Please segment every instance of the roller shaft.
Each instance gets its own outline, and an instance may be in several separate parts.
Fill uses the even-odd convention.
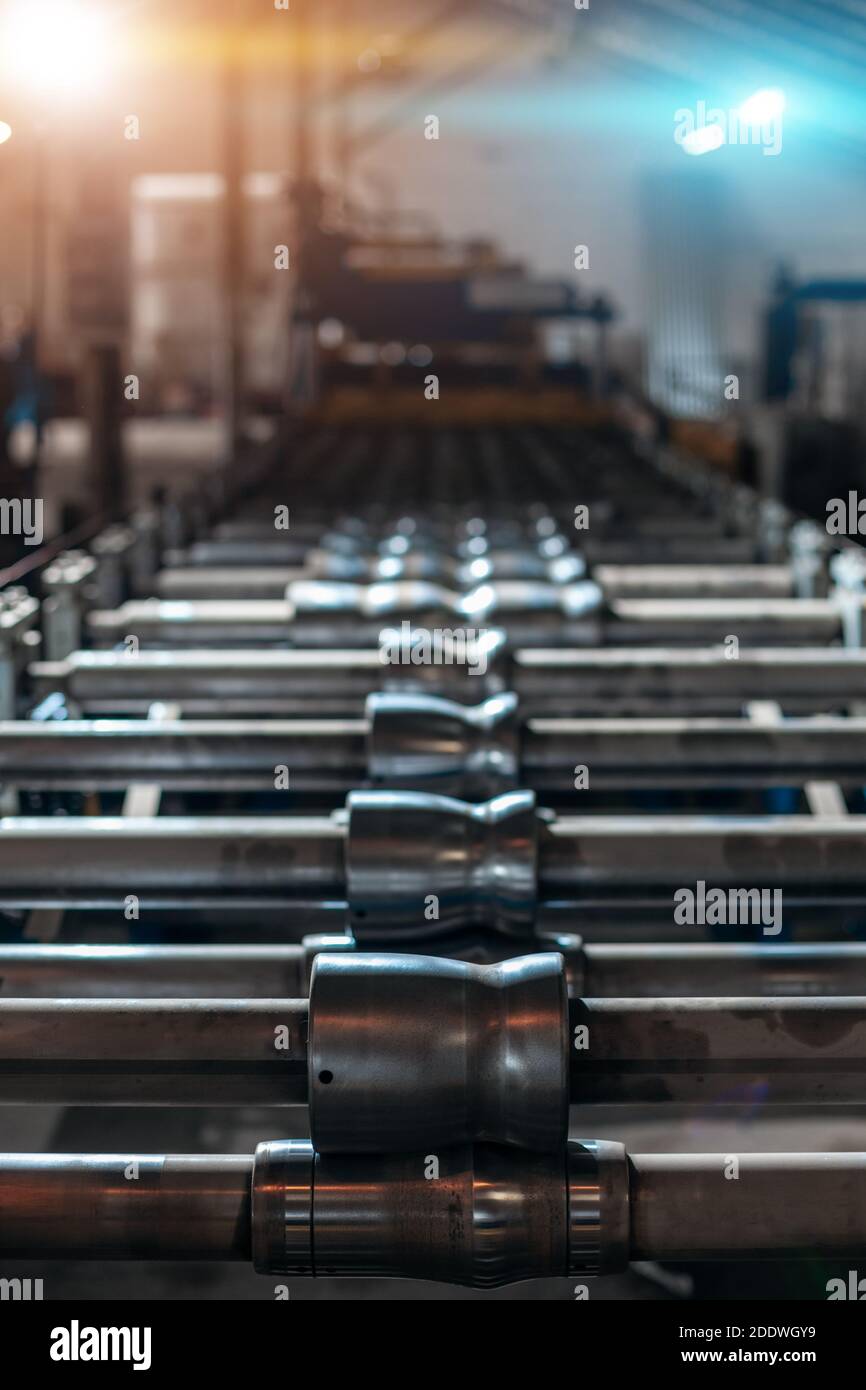
[[[772,935],[781,931],[780,907],[846,898],[866,901],[866,817],[574,817],[536,816],[531,792],[514,792],[475,805],[425,793],[357,792],[348,797],[348,811],[320,817],[7,818],[0,823],[0,902],[11,905],[123,907],[131,898],[151,905],[278,902],[290,907],[348,904],[356,931],[383,938],[441,936],[454,927],[475,923],[524,937],[531,930],[539,904],[571,904],[577,914],[611,903],[670,905],[672,923],[683,889],[693,895],[694,923],[707,921],[702,887],[754,896],[736,900],[735,913]]]
[[[737,714],[749,699],[781,699],[787,710],[809,712],[839,709],[861,698],[866,680],[866,651],[823,646],[747,649],[743,642],[734,661],[723,647],[668,647],[588,650],[545,648],[516,650],[508,663],[500,651],[491,652],[483,668],[457,664],[383,664],[379,650],[144,650],[135,656],[111,651],[76,651],[66,661],[37,663],[31,668],[40,691],[61,690],[88,714],[145,714],[153,701],[179,700],[186,714],[301,716],[314,707],[320,716],[360,716],[367,696],[380,689],[429,689],[474,703],[492,689],[515,689],[527,716],[671,714]]]
[[[573,1143],[555,1155],[527,1155],[483,1145],[440,1152],[438,1175],[426,1178],[422,1157],[317,1158],[307,1143],[289,1144],[263,1144],[253,1156],[69,1155],[1,1155],[0,1160],[0,1254],[5,1259],[250,1259],[263,1275],[391,1275],[492,1287],[531,1277],[580,1276],[619,1271],[632,1260],[856,1257],[866,1248],[866,1153],[721,1154],[628,1154],[617,1144]],[[457,1201],[463,1218],[455,1227],[452,1215]]]
[[[224,902],[229,898],[310,901],[340,900],[346,896],[343,856],[344,830],[334,818],[314,817],[226,819],[221,817],[109,818],[11,818],[0,822],[0,895],[6,901],[31,905],[82,904],[122,906],[130,895],[142,902],[191,901]]]
[[[251,1156],[217,1155],[6,1155],[0,1157],[0,1251],[6,1259],[80,1259],[249,1260],[251,1251],[250,1190],[253,1161]]]
[[[179,997],[192,998],[292,998],[305,992],[305,952],[301,946],[78,946],[31,944],[0,945],[0,996],[7,998],[100,998],[107,999]]]
[[[277,787],[296,789],[327,789],[337,801],[351,786],[361,784],[366,776],[366,725],[361,721],[165,721],[107,721],[0,722],[0,782],[39,789],[96,789],[125,788],[134,779],[157,782],[166,789],[192,789],[273,791]],[[281,770],[289,774],[280,781]]]
[[[743,1154],[739,1156],[716,1154],[639,1154],[630,1156],[631,1248],[632,1259],[667,1260],[808,1258],[815,1259],[861,1255],[866,1247],[866,1157],[859,1152],[830,1153]]]
[[[0,1001],[0,1097],[16,1103],[43,1101],[63,1103],[204,1105],[304,1103],[307,1097],[306,1042],[308,1009],[307,1000],[172,1000],[58,1000],[35,1003],[20,998]]]
[[[76,946],[29,944],[0,945],[0,996],[7,998],[292,998],[306,991],[306,953],[301,946]],[[566,963],[574,992],[589,997],[763,996],[866,995],[866,946],[855,944],[651,944],[587,944],[567,948]]]
[[[29,788],[90,790],[124,788],[134,777],[158,782],[163,788],[269,791],[280,785],[296,792],[321,791],[337,801],[372,777],[369,743],[390,753],[387,729],[379,737],[379,723],[368,720],[271,720],[261,723],[237,720],[155,722],[134,720],[0,723],[0,782]],[[768,729],[743,719],[632,719],[628,720],[532,719],[514,734],[519,766],[497,769],[501,786],[518,783],[541,792],[573,791],[576,765],[588,767],[591,788],[677,787],[791,785],[811,775],[858,785],[866,780],[866,719],[827,718],[788,720]],[[441,790],[437,763],[448,757],[455,794],[471,795],[473,771],[488,749],[482,737],[453,752],[429,727],[425,740],[421,710],[411,746],[393,749],[392,764],[402,754],[410,770],[391,784]],[[490,735],[487,777],[495,784],[495,738]],[[417,747],[425,756],[410,763],[407,756]]]
[[[402,990],[400,957],[361,957],[342,968],[348,973],[331,1003],[301,1000],[0,1000],[0,1101],[19,1103],[61,1101],[84,1104],[302,1104],[308,1099],[307,1010],[316,1039],[311,1065],[319,1116],[346,1126],[346,1093],[328,1082],[351,1088],[351,1123],[366,1148],[388,1133],[410,1132],[413,1090],[426,1072],[429,1082],[418,1124],[447,1135],[453,1125],[463,1137],[476,1124],[498,1140],[508,1138],[509,1120],[496,1110],[504,1077],[523,1088],[514,1101],[531,1135],[542,1091],[555,1133],[564,1103],[704,1103],[740,1105],[751,1098],[788,1103],[866,1103],[866,1000],[849,998],[581,999],[569,1005],[570,1080],[559,1070],[557,1037],[566,1017],[553,1013],[551,1053],[541,1054],[543,1005],[534,1001],[536,1025],[533,1047],[518,1042],[518,1032],[498,1033],[495,1012],[486,1024],[486,996],[435,993],[449,963],[432,961],[427,979],[419,974],[414,996],[436,1000],[441,1020],[455,1006],[454,1028],[472,999],[462,1038],[445,1031],[434,1052],[423,1028],[405,1014],[403,993],[381,994],[381,975],[371,996],[363,967],[393,960],[395,988]],[[466,1081],[467,1056],[473,1069]]]

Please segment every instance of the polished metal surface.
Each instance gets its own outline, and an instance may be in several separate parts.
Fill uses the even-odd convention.
[[[0,1253],[6,1258],[251,1260],[259,1274],[423,1278],[487,1289],[536,1277],[579,1277],[620,1270],[631,1260],[681,1260],[854,1258],[866,1245],[866,1153],[629,1154],[611,1142],[575,1141],[552,1155],[482,1145],[443,1149],[436,1155],[320,1156],[307,1141],[270,1141],[250,1156],[0,1154]]]
[[[292,998],[308,992],[308,974],[318,952],[357,949],[357,943],[347,936],[305,937],[303,945],[198,945],[84,946],[20,943],[0,945],[0,998]],[[580,997],[776,996],[780,997],[866,995],[866,945],[855,943],[686,944],[585,942],[573,934],[559,933],[525,944],[563,952],[570,994]],[[442,943],[441,948],[448,956],[507,960],[508,941],[490,937],[482,945],[472,933]]]
[[[602,1275],[622,1269],[629,1262],[630,1244],[629,1170],[625,1146],[611,1141],[571,1141],[566,1146],[569,1276]]]
[[[0,781],[35,790],[100,790],[125,788],[132,776],[147,776],[170,790],[272,791],[280,785],[297,792],[318,792],[338,803],[353,788],[363,786],[426,790],[475,799],[520,786],[560,796],[574,792],[576,767],[591,769],[591,789],[747,787],[791,786],[818,774],[854,788],[866,783],[866,718],[822,716],[784,719],[770,727],[742,718],[531,719],[519,725],[516,695],[504,692],[471,706],[426,694],[394,691],[368,696],[363,719],[127,720],[0,721]]]
[[[526,934],[535,918],[538,871],[536,805],[531,792],[510,792],[476,806],[442,796],[410,792],[352,792],[347,800],[346,885],[350,923],[355,936],[408,939],[443,935],[457,925],[478,924],[512,935]]]
[[[0,1096],[5,1102],[118,1105],[270,1105],[303,1104],[307,1097],[307,1000],[50,1000],[1,999],[0,1008]]]
[[[782,1103],[797,1106],[862,1103],[866,1100],[866,1001],[862,998],[755,998],[705,999],[691,997],[676,999],[583,999],[570,1001],[571,1103],[648,1104],[678,1103],[718,1108]]]
[[[568,1011],[563,957],[549,952],[486,966],[413,955],[323,955],[317,956],[312,971],[308,1061],[310,1131],[318,1151],[330,1153],[429,1149],[476,1139],[550,1151],[564,1143],[568,1125]]]
[[[549,1155],[483,1145],[439,1149],[435,1155],[356,1156],[316,1155],[308,1201],[308,1226],[301,1214],[302,1184],[310,1159],[295,1146],[285,1154],[282,1145],[264,1144],[257,1151],[253,1182],[254,1245],[259,1273],[284,1274],[312,1271],[316,1276],[343,1275],[433,1279],[478,1288],[493,1288],[530,1278],[568,1273],[567,1199],[564,1149]],[[279,1175],[288,1173],[284,1245],[281,1249]],[[301,1248],[304,1232],[310,1232],[310,1246]]]
[[[0,1154],[0,1252],[4,1259],[173,1260],[250,1260],[250,1188],[253,1164],[251,1156],[219,1155],[156,1155],[131,1153],[127,1154]]]
[[[477,805],[430,793],[370,790],[350,793],[345,810],[327,816],[106,818],[7,818],[0,822],[0,904],[123,908],[131,896],[142,904],[284,902],[297,918],[302,905],[345,907],[350,927],[359,939],[383,941],[436,938],[459,926],[476,925],[517,936],[530,934],[540,904],[569,910],[575,923],[618,904],[669,910],[671,923],[681,890],[700,892],[699,884],[738,892],[754,918],[756,894],[782,895],[785,909],[833,902],[866,903],[866,816],[569,816],[537,811],[531,791],[509,792]],[[783,930],[774,918],[752,922],[766,937]]]
[[[367,763],[369,779],[377,786],[420,788],[463,796],[474,794],[492,795],[495,790],[516,786],[520,778],[519,732],[517,722],[518,698],[512,693],[493,696],[473,707],[424,694],[378,693],[367,700],[368,750]]]
[[[371,1152],[476,1140],[551,1149],[564,1138],[567,1105],[702,1105],[866,1106],[866,1000],[860,998],[585,998],[566,1000],[562,959],[547,953],[488,968],[419,957],[324,955],[314,964],[311,999],[0,1000],[0,1102],[169,1105],[310,1104],[310,1129],[323,1150]]]
[[[669,1260],[714,1259],[722,1260],[858,1258],[866,1246],[866,1154],[853,1152],[767,1154],[630,1154],[631,1192],[631,1251],[633,1259]]]

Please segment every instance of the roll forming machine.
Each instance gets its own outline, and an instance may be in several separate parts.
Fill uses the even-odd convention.
[[[866,1104],[866,833],[866,657],[860,644],[866,570],[859,550],[717,478],[662,455],[653,466],[617,445],[555,431],[433,435],[420,498],[405,437],[386,441],[375,502],[365,486],[378,438],[319,429],[296,443],[291,471],[261,475],[241,503],[224,478],[199,499],[170,499],[48,566],[37,591],[0,593],[0,1104],[0,1125],[22,1105],[112,1106],[267,1109],[256,1154],[0,1153],[0,1257],[14,1260],[243,1260],[268,1278],[357,1276],[432,1279],[486,1290],[526,1279],[615,1275],[633,1262],[851,1258],[866,1252],[866,1159],[861,1151],[645,1153],[627,1135],[636,1115],[720,1114],[757,1104],[763,1114],[860,1115]],[[616,924],[670,918],[681,894],[692,899],[686,931],[650,940]],[[610,1111],[621,1114],[627,1142],[570,1138]],[[309,1137],[271,1140],[274,1115],[306,1115]],[[340,493],[342,516],[334,517],[319,473]],[[149,913],[170,917],[148,940]],[[48,913],[50,940],[31,938]]]

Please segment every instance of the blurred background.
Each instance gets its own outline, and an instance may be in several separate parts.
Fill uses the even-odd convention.
[[[290,0],[6,0],[0,7],[0,493],[44,496],[50,532],[98,510],[118,512],[179,467],[204,469],[297,416],[431,419],[424,384],[431,372],[443,383],[436,418],[501,419],[502,408],[533,418],[616,414],[637,430],[667,433],[805,511],[861,479],[866,367],[862,68],[866,45],[866,8],[855,0],[818,6],[791,0],[745,0],[724,10],[704,0],[438,0]]]

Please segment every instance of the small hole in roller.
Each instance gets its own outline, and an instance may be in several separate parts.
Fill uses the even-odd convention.
[[[320,1083],[325,1085],[330,1084],[333,1080],[333,1073],[329,1070],[321,1070],[318,1077]]]

